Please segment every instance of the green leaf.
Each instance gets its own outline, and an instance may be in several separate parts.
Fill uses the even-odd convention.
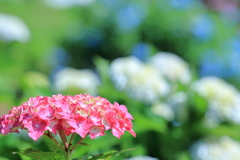
[[[146,132],[144,131],[151,130],[156,131],[162,133],[166,133],[167,129],[168,129],[167,126],[166,121],[163,119],[159,119],[161,118],[157,119],[149,118],[140,114],[136,114],[135,112],[134,118],[136,122],[135,125],[135,130],[137,133],[142,132]]]
[[[109,160],[111,157],[120,155],[121,154],[124,152],[135,149],[136,148],[129,148],[131,149],[127,149],[119,151],[112,151],[103,153],[96,155],[87,155],[79,159],[72,159],[75,160],[96,160],[100,159]]]
[[[10,160],[8,158],[2,157],[0,155],[0,160]]]
[[[59,150],[59,146],[55,145],[48,145],[50,149],[54,152],[60,151]]]
[[[30,148],[26,149],[21,152],[13,152],[13,154],[17,154],[15,153],[19,154],[29,157],[33,159],[40,160],[61,160],[63,159],[61,155],[57,153],[53,152],[44,152],[33,148]]]
[[[80,146],[86,146],[84,147],[91,146],[89,144],[85,143],[81,143],[79,144],[75,144],[71,145],[71,149],[72,148]]]

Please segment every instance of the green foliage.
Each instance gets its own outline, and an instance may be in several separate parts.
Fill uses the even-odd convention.
[[[30,148],[26,149],[21,152],[13,152],[13,154],[17,154],[15,153],[19,154],[29,157],[33,159],[40,160],[63,160],[62,155],[59,154],[55,152],[43,152],[39,150],[33,148]]]
[[[133,148],[129,149],[127,149],[119,151],[112,151],[99,154],[95,155],[88,155],[81,157],[83,158],[77,159],[76,158],[73,160],[100,160],[98,159],[108,160],[112,157],[114,156],[118,156],[124,152],[135,149]]]

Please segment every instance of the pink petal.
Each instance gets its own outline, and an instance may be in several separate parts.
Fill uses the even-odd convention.
[[[104,130],[104,126],[94,126],[90,128],[89,134],[92,140],[93,139],[97,137],[97,136],[101,136],[105,135]]]

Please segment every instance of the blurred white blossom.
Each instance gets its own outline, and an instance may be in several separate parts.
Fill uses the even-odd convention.
[[[27,26],[21,19],[16,16],[7,14],[0,13],[0,40],[4,42],[18,41],[23,43],[27,41],[30,37],[30,32]]]
[[[149,65],[143,63],[136,58],[134,57],[124,57],[126,58],[121,58],[115,59],[112,63],[110,67],[110,77],[113,81],[115,85],[119,90],[123,90],[127,92],[130,96],[134,98],[148,103],[152,103],[158,100],[161,96],[165,96],[170,91],[170,87],[168,83],[163,79],[161,74],[153,67]]]
[[[137,58],[133,57],[127,57],[125,58],[118,58],[113,61],[110,67],[110,77],[115,83],[116,87],[120,90],[122,90],[126,88],[128,84],[129,79],[134,76],[135,76],[141,72],[141,69],[143,64]]]
[[[206,119],[207,118],[211,121],[220,121],[226,119],[230,120],[236,123],[240,123],[240,115],[239,117],[240,111],[240,94],[236,88],[219,78],[215,77],[205,77],[193,83],[192,87],[195,92],[196,90],[196,92],[207,100],[209,104],[209,109],[206,115]]]
[[[149,58],[148,62],[151,66],[152,65],[157,68],[159,72],[160,72],[171,81],[174,82],[180,81],[182,84],[187,84],[190,82],[191,78],[191,73],[188,64],[182,59],[178,56],[174,54],[165,52],[160,52],[155,55]]]
[[[158,158],[154,158],[149,156],[137,156],[135,157],[134,157],[127,159],[124,160],[158,160]]]
[[[153,104],[151,108],[151,109],[153,113],[162,117],[169,121],[172,121],[174,118],[174,113],[170,105],[166,103],[163,103],[159,102],[154,104]]]
[[[224,136],[217,139],[208,139],[199,141],[194,144],[191,151],[191,155],[193,160],[235,160],[240,159],[240,142],[237,141],[226,136]]]
[[[95,1],[96,0],[45,0],[45,1],[49,6],[58,8],[62,8],[62,9],[76,6],[80,6],[89,5]]]
[[[174,93],[170,96],[168,98],[168,103],[172,105],[173,106],[178,105],[184,103],[188,100],[187,94],[184,92],[176,92]]]
[[[55,74],[54,79],[54,88],[57,92],[61,92],[65,91],[69,89],[77,89],[83,92],[94,96],[95,95],[97,94],[97,87],[99,84],[99,80],[96,74],[92,71],[88,69],[84,69],[80,70],[72,68],[64,68]]]

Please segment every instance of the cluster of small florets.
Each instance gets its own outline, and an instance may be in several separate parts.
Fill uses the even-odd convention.
[[[29,136],[34,140],[36,140],[43,135],[45,131],[49,131],[56,135],[58,131],[62,130],[67,136],[73,133],[77,133],[84,139],[88,134],[91,139],[100,136],[105,135],[104,131],[111,129],[113,135],[118,138],[123,135],[126,130],[130,132],[133,136],[136,136],[135,132],[132,129],[132,123],[131,121],[133,118],[124,105],[120,105],[116,102],[112,104],[107,99],[100,97],[93,97],[89,95],[85,94],[81,94],[73,96],[65,96],[58,94],[51,97],[45,97],[39,96],[30,98],[28,101],[17,107],[13,107],[9,112],[9,114],[0,117],[0,132],[3,134],[7,134],[11,132],[19,133],[19,129],[25,129],[29,131]]]

